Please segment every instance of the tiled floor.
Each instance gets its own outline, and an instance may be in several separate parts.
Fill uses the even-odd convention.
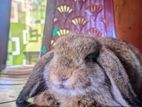
[[[32,107],[28,104],[19,105],[17,106],[15,102],[15,101],[19,93],[26,81],[28,77],[31,72],[32,68],[32,66],[27,66],[29,67],[25,66],[27,67],[8,67],[5,71],[0,74],[0,107]]]

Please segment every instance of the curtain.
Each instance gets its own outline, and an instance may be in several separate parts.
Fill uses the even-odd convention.
[[[8,39],[9,33],[10,18],[10,10],[11,4],[11,0],[2,0],[4,1],[0,1],[1,2],[0,5],[0,70],[4,68],[6,64],[7,54]]]
[[[41,55],[45,54],[48,51],[56,44],[56,40],[60,37],[70,32],[83,33],[93,33],[95,37],[96,36],[104,36],[102,37],[108,36],[115,37],[115,29],[114,18],[113,5],[113,1],[111,0],[52,0],[48,0],[47,5],[47,17],[45,24],[45,28],[43,38],[43,42],[41,51]]]

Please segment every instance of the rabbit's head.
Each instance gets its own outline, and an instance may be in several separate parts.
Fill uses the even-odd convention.
[[[96,61],[99,55],[99,53],[101,49],[101,45],[91,37],[86,38],[86,37],[78,35],[70,35],[72,36],[67,36],[63,37],[57,41],[57,46],[55,46],[54,51],[54,56],[47,68],[45,67],[47,70],[46,69],[44,73],[44,77],[47,81],[48,78],[47,85],[47,86],[51,87],[58,92],[59,90],[59,93],[70,93],[71,95],[82,94],[86,94],[80,90],[86,89],[86,88],[91,86],[94,82],[90,76],[95,74],[96,77],[92,77],[99,81],[100,82],[99,80],[102,80],[103,82],[104,78],[104,76],[98,76],[104,74],[99,71],[100,69],[96,63]],[[96,85],[98,84],[100,83],[96,83]],[[103,78],[103,79],[99,79],[102,78]]]
[[[52,91],[57,94],[63,95],[76,96],[84,96],[93,98],[100,103],[102,103],[105,105],[115,105],[119,106],[121,105],[128,106],[128,104],[124,97],[127,99],[134,100],[131,98],[135,98],[135,94],[134,94],[130,84],[129,81],[128,77],[124,68],[117,56],[111,51],[109,50],[104,46],[102,44],[98,39],[90,37],[85,37],[85,35],[83,34],[76,35],[78,34],[74,34],[66,36],[65,36],[59,39],[58,38],[57,44],[54,49],[54,55],[50,62],[45,66],[44,75],[48,89]]]

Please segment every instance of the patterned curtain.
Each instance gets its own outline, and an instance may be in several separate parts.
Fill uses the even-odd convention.
[[[92,33],[96,35],[97,36],[110,36],[115,37],[114,18],[113,8],[113,4],[112,0],[57,0],[53,3],[55,4],[56,3],[55,7],[52,7],[53,10],[54,8],[54,12],[52,13],[47,13],[47,15],[53,14],[53,17],[55,18],[50,19],[46,19],[50,21],[45,27],[45,29],[43,40],[43,44],[41,52],[42,55],[46,53],[49,50],[56,44],[56,40],[60,37],[70,32],[83,33]],[[48,0],[47,5],[48,6],[50,5],[50,0]],[[52,30],[50,34],[49,28],[47,27],[52,27],[50,30]],[[47,12],[49,8],[47,7]],[[48,25],[51,24],[52,24],[52,26]],[[48,31],[45,31],[47,30],[48,28]]]

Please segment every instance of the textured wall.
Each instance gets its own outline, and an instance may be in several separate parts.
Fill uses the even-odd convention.
[[[138,48],[139,48],[142,54],[142,0],[114,0],[115,16],[116,26],[117,36],[118,34],[120,39],[121,38],[133,44]]]

